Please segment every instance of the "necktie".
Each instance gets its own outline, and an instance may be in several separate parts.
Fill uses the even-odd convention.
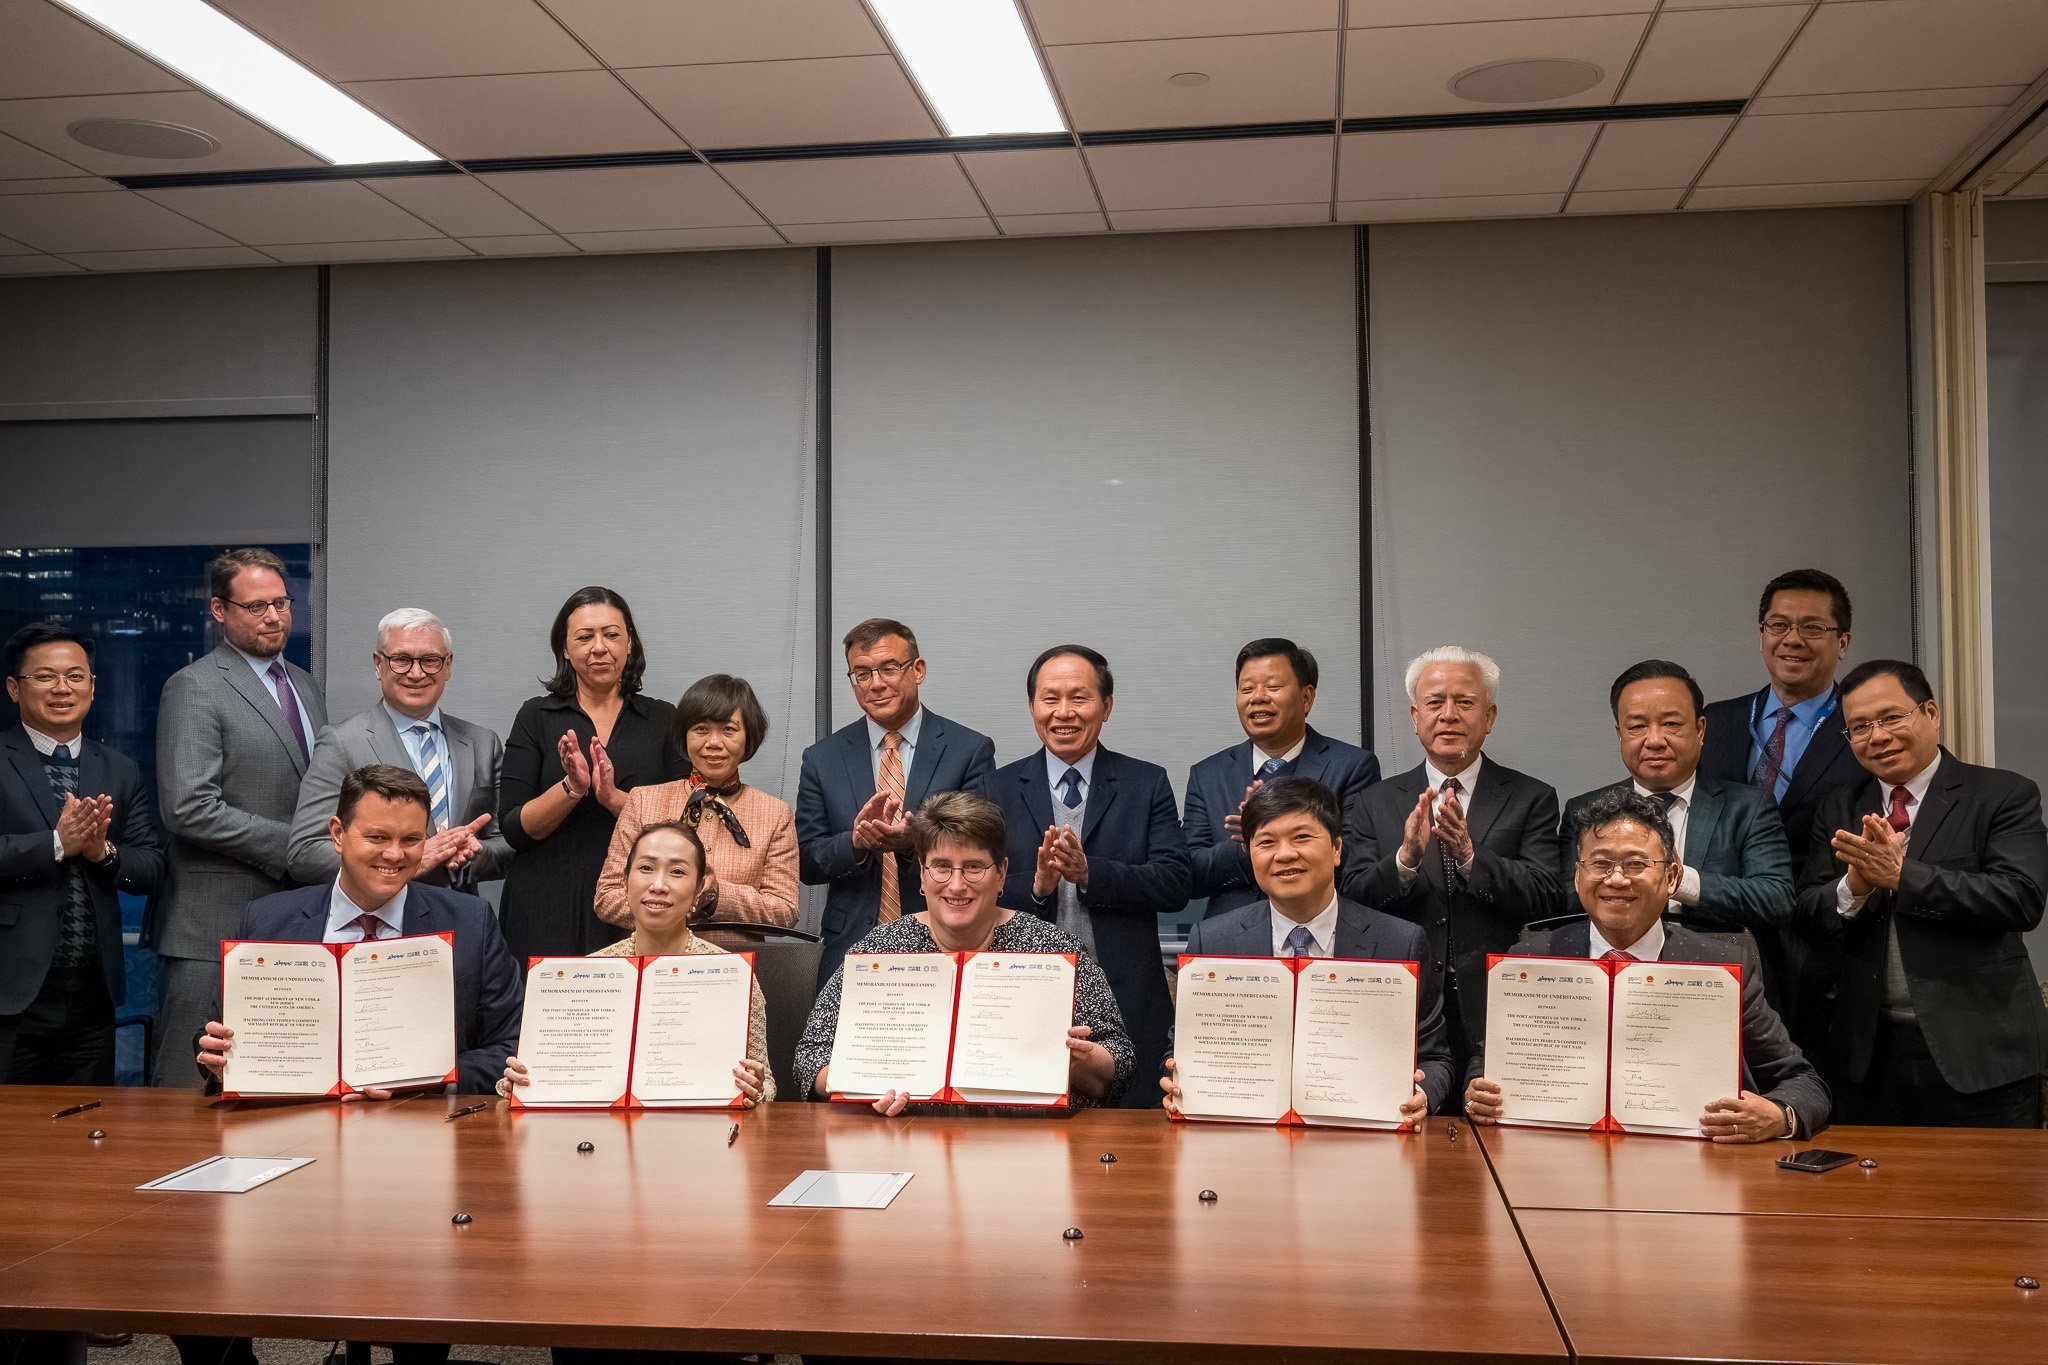
[[[384,932],[388,926],[383,920],[373,913],[363,913],[352,923],[361,931],[362,941],[374,941],[391,936]]]
[[[1061,779],[1062,802],[1070,810],[1079,807],[1081,803],[1081,777],[1077,769],[1070,767]]]
[[[451,803],[446,770],[440,756],[440,746],[436,741],[436,729],[423,720],[409,727],[410,733],[417,737],[421,760],[421,776],[429,788],[432,806],[431,811],[434,828],[439,831],[450,829],[452,822]]]
[[[894,798],[900,805],[904,795],[904,778],[900,748],[903,740],[899,731],[890,730],[883,737],[883,756],[880,766],[878,789]],[[900,872],[895,851],[881,850],[882,871],[878,922],[889,923],[901,916],[900,889]]]
[[[1295,958],[1314,956],[1314,942],[1312,934],[1307,925],[1296,925],[1290,930],[1285,942],[1286,955]]]
[[[1662,812],[1669,818],[1679,798],[1675,792],[1667,791],[1649,793],[1649,799],[1657,804]]]
[[[1457,875],[1457,863],[1450,851],[1439,836],[1437,841],[1443,869],[1447,894],[1455,887]],[[1446,799],[1459,793],[1462,788],[1457,778],[1453,777],[1445,779],[1440,790]]]
[[[1908,808],[1913,799],[1905,786],[1901,785],[1893,788],[1891,795],[1891,802],[1886,821],[1896,833],[1902,836],[1908,833],[1911,823]]]
[[[1269,758],[1260,766],[1255,775],[1255,781],[1262,782],[1269,782],[1282,775],[1288,766],[1287,761],[1280,758]]]
[[[1787,728],[1793,716],[1792,707],[1782,707],[1772,713],[1776,723],[1766,740],[1752,779],[1753,783],[1775,802],[1778,795],[1777,786],[1783,772]]]
[[[1602,960],[1618,962],[1633,962],[1639,960],[1632,954],[1622,949],[1610,949],[1602,955]]]
[[[77,858],[66,858],[62,865],[66,889],[66,898],[60,921],[54,960],[61,965],[72,966],[91,964],[97,959],[99,950],[96,919],[82,861]],[[44,769],[61,808],[63,799],[77,795],[79,761],[71,744],[59,744],[43,760]]]
[[[299,756],[304,761],[309,755],[309,747],[294,692],[282,659],[274,658],[266,671],[272,682],[275,699],[296,742]]]

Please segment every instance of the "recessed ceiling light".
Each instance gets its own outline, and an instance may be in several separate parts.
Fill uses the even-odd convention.
[[[1190,71],[1177,73],[1168,78],[1168,84],[1178,87],[1190,88],[1197,87],[1207,84],[1210,78],[1208,74],[1203,72]]]
[[[72,124],[67,130],[70,137],[84,146],[119,155],[147,159],[190,159],[209,155],[220,147],[218,140],[203,131],[161,121],[137,119],[86,119]]]
[[[1453,94],[1473,102],[1496,104],[1524,104],[1548,102],[1582,93],[1598,84],[1604,77],[1603,69],[1591,63],[1569,59],[1514,59],[1489,63],[1460,72],[1448,85]]]
[[[868,0],[871,8],[932,104],[949,137],[1065,131],[1065,125],[1013,0]]]
[[[59,4],[332,164],[353,164],[440,160],[436,155],[320,77],[201,0],[55,0]]]

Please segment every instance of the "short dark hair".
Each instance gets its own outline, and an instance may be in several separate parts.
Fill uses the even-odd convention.
[[[1297,645],[1292,640],[1280,637],[1263,637],[1248,643],[1237,652],[1233,677],[1238,677],[1247,663],[1258,658],[1277,656],[1286,657],[1299,685],[1305,688],[1318,686],[1319,667],[1313,654]]]
[[[941,839],[983,850],[999,865],[1006,860],[1007,822],[1002,807],[985,798],[965,791],[950,791],[932,795],[908,819],[908,832],[920,865]]]
[[[1595,796],[1575,813],[1572,824],[1572,848],[1574,855],[1581,851],[1586,836],[1615,823],[1626,822],[1637,824],[1654,832],[1660,838],[1667,860],[1675,857],[1675,835],[1667,814],[1660,804],[1627,788]]]
[[[91,665],[95,651],[92,642],[79,631],[54,621],[45,620],[30,623],[17,630],[7,641],[5,647],[5,661],[8,676],[19,676],[28,654],[33,649],[50,644],[71,643],[81,647]]]
[[[230,596],[233,580],[244,568],[257,568],[272,571],[282,579],[288,579],[286,567],[282,559],[272,551],[259,547],[229,549],[215,557],[209,564],[208,573],[210,599],[232,600]]]
[[[572,700],[576,694],[575,674],[566,657],[567,634],[570,617],[579,608],[597,605],[611,606],[620,612],[628,635],[629,655],[621,670],[621,697],[629,697],[640,693],[646,665],[645,651],[630,606],[621,595],[607,587],[593,585],[579,589],[568,597],[558,611],[550,630],[549,640],[551,651],[557,661],[557,668],[552,677],[542,681],[547,694]]]
[[[1841,695],[1846,699],[1848,695],[1880,676],[1894,677],[1915,705],[1924,705],[1934,699],[1934,692],[1923,670],[1911,662],[1891,659],[1874,659],[1857,666],[1840,682]]]
[[[1702,715],[1705,707],[1704,694],[1696,679],[1681,665],[1667,660],[1651,659],[1632,665],[1617,676],[1610,688],[1610,708],[1618,722],[1619,715],[1619,701],[1625,689],[1637,682],[1668,679],[1682,682],[1691,698],[1696,718]]]
[[[843,638],[843,653],[850,653],[857,648],[867,650],[888,636],[899,636],[909,645],[911,662],[921,657],[916,636],[909,627],[891,618],[873,617],[862,621],[850,629]]]
[[[629,849],[626,865],[629,869],[636,856],[641,843],[651,835],[660,832],[672,832],[681,835],[696,852],[696,861],[700,880],[706,868],[705,851],[699,835],[690,824],[679,820],[664,820],[642,826]]]
[[[1106,657],[1092,648],[1077,644],[1055,645],[1044,651],[1034,660],[1027,674],[1027,698],[1035,695],[1037,679],[1043,666],[1055,658],[1067,655],[1076,656],[1091,664],[1096,675],[1097,689],[1106,700],[1113,697],[1113,677]]]
[[[1821,570],[1808,568],[1789,571],[1778,575],[1765,585],[1759,601],[1758,620],[1760,625],[1769,614],[1771,601],[1778,592],[1789,590],[1825,593],[1830,599],[1837,631],[1846,632],[1851,629],[1851,605],[1848,591],[1837,578]]]
[[[348,825],[363,797],[373,794],[390,801],[409,801],[417,804],[431,817],[431,794],[424,781],[410,769],[387,764],[371,764],[353,770],[343,779],[335,812],[344,826]]]
[[[1284,776],[1262,784],[1244,802],[1239,816],[1242,836],[1248,846],[1260,827],[1281,816],[1300,812],[1312,815],[1328,832],[1334,844],[1342,840],[1343,812],[1337,796],[1329,788],[1314,780],[1297,776]]]
[[[745,679],[719,672],[699,679],[686,690],[678,701],[670,735],[675,754],[687,756],[686,738],[691,728],[700,723],[722,723],[738,712],[745,732],[742,761],[752,760],[768,734],[769,720],[755,692]]]

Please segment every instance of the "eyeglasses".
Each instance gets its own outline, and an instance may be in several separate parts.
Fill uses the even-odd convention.
[[[395,673],[402,675],[412,672],[416,666],[424,676],[431,678],[439,675],[449,661],[451,656],[437,654],[416,656],[386,654],[378,650],[377,655]]]
[[[44,689],[54,688],[60,681],[71,688],[82,688],[91,681],[91,675],[87,672],[76,670],[60,673],[48,669],[31,674],[16,675],[20,680]]]
[[[1847,733],[1853,743],[1865,743],[1872,739],[1879,729],[1887,733],[1895,733],[1909,721],[1922,712],[1918,707],[1911,711],[1893,712],[1852,723],[1847,726]]]
[[[1582,860],[1576,864],[1601,882],[1607,879],[1619,869],[1630,881],[1642,877],[1653,867],[1666,865],[1668,860],[1631,859],[1620,862],[1603,859]]]
[[[893,684],[910,668],[915,660],[904,662],[886,661],[872,668],[865,667],[849,669],[845,675],[854,686],[862,687],[878,677],[885,683]]]
[[[1781,639],[1795,631],[1802,640],[1813,641],[1829,635],[1841,633],[1840,628],[1830,623],[1812,622],[1794,622],[1779,618],[1772,618],[1760,622],[1760,628],[1765,635],[1774,639]]]
[[[289,615],[291,606],[295,600],[294,596],[287,595],[278,598],[252,602],[239,602],[223,598],[228,605],[238,608],[253,618],[261,618],[274,612],[280,615]]]
[[[942,862],[931,862],[924,864],[924,872],[935,884],[944,885],[950,882],[957,872],[969,885],[977,884],[987,878],[996,866],[988,861],[972,861],[958,865]]]

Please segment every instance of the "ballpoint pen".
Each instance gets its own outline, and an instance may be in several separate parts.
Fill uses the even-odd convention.
[[[489,1101],[470,1105],[449,1114],[445,1117],[444,1122],[451,1122],[467,1115],[487,1109],[491,1107]]]
[[[52,1117],[59,1118],[75,1115],[102,1107],[102,1101],[94,1100],[67,1107],[56,1112]]]
[[[726,1145],[729,1147],[735,1142],[740,1130],[739,1124],[735,1121],[730,1124]]]

